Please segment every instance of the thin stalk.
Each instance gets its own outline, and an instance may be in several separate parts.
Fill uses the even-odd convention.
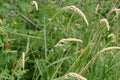
[[[45,21],[46,23],[45,19],[45,15],[44,18],[44,42],[45,54],[45,58],[47,62],[47,48],[46,35],[46,26]]]

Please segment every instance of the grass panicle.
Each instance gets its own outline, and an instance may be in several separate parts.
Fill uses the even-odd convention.
[[[73,38],[69,38],[65,39],[61,39],[55,46],[56,47],[64,45],[62,44],[60,43],[72,42],[81,42],[82,44],[83,41],[79,39]]]
[[[22,55],[22,61],[23,71],[25,68],[25,52],[23,52]]]
[[[98,52],[97,53],[96,55],[92,57],[92,58],[86,65],[80,72],[80,74],[82,74],[87,70],[89,66],[93,64],[97,58],[98,57],[107,51],[112,50],[119,49],[120,51],[120,47],[113,46],[111,47],[104,48]]]
[[[120,9],[116,8],[112,8],[114,9],[110,9],[112,10],[108,13],[111,14],[113,12],[117,13],[116,14],[116,16],[117,18],[120,13]]]
[[[72,10],[79,14],[85,21],[88,27],[89,24],[87,19],[85,15],[82,11],[83,10],[81,10],[75,6],[73,5],[69,6],[67,6],[62,9],[67,10]]]
[[[95,14],[98,14],[100,4],[98,3],[95,10]]]
[[[32,1],[31,4],[35,6],[35,7],[38,12],[38,5],[36,1]]]
[[[106,18],[102,18],[100,21],[100,24],[105,23],[108,30],[109,31],[110,30],[110,26],[108,20]]]
[[[112,33],[108,35],[108,38],[111,38],[113,40],[110,42],[115,42],[116,41],[116,37],[115,34]]]
[[[81,75],[78,74],[73,72],[69,72],[69,73],[65,75],[66,80],[68,77],[69,76],[73,77],[79,80],[88,80],[86,78]]]
[[[98,54],[105,53],[103,52],[116,49],[120,49],[120,47],[115,47],[117,46],[113,47],[115,46],[111,47],[104,48],[96,54]]]

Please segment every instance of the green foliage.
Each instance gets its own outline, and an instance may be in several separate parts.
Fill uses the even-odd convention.
[[[120,8],[120,2],[115,0],[108,1],[104,0],[98,2],[94,0],[91,1],[87,0],[36,0],[38,7],[38,11],[36,10],[34,5],[31,4],[32,0],[13,0],[13,3],[9,3],[8,1],[0,0],[0,38],[0,80],[75,80],[77,79],[71,76],[65,79],[65,75],[71,72],[77,73],[83,76],[89,80],[118,80],[120,73],[120,60],[119,56],[120,50],[113,50],[107,51],[96,56],[96,54],[104,48],[114,46],[120,47],[120,17],[113,19],[116,14],[115,12],[108,14],[113,7]],[[90,26],[87,26],[82,17],[78,14],[73,11],[69,10],[65,11],[62,7],[74,5],[78,8],[83,11],[87,18]],[[62,43],[62,46],[54,47],[60,40],[66,38],[74,38],[81,39],[84,43],[76,42],[72,42]],[[110,31],[107,31],[106,24],[100,24],[100,19],[105,18],[108,20],[110,27]],[[26,17],[30,20],[35,23],[35,25],[41,30],[33,29],[33,25],[27,20],[19,15],[21,14]],[[97,3],[100,3],[99,9],[96,15],[95,11]],[[23,52],[25,52],[25,63],[23,63]],[[113,32],[114,37],[107,37]],[[14,10],[18,11],[20,13],[16,13]]]

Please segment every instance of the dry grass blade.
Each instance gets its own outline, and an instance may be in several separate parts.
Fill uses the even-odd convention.
[[[78,79],[79,80],[88,80],[86,78],[76,73],[72,72],[71,72],[67,74],[66,73],[65,78],[69,78],[67,77],[70,76]]]
[[[62,9],[67,10],[72,10],[81,15],[82,17],[85,21],[88,27],[89,24],[87,19],[85,15],[80,9],[73,5],[70,6],[67,6]]]
[[[104,18],[100,20],[100,24],[105,23],[108,30],[109,32],[110,28],[109,23],[107,19],[105,18]]]
[[[84,42],[82,40],[74,38],[68,38],[66,39],[61,39],[55,46],[55,47],[62,46],[61,42],[62,43],[71,42]]]
[[[35,6],[35,7],[38,12],[38,5],[36,1],[32,1],[32,3],[31,4]]]

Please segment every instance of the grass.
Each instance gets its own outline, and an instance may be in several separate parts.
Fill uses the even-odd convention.
[[[40,0],[36,0],[33,5],[31,4],[32,0],[14,1],[11,5],[6,1],[0,0],[0,9],[1,7],[0,14],[0,55],[0,80],[81,80],[120,80],[120,57],[119,59],[120,53],[120,21],[119,12],[120,4],[118,0],[113,0],[109,1],[103,0],[99,2],[95,1],[77,0]],[[35,26],[41,30],[34,30],[31,24],[31,22],[27,21],[20,16],[14,12],[13,8],[14,8],[28,19],[35,23]]]

